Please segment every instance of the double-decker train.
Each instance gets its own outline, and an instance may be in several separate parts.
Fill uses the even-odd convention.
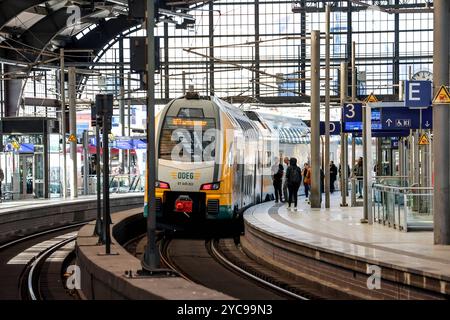
[[[279,132],[256,111],[244,111],[216,97],[201,97],[195,93],[189,93],[184,97],[173,100],[160,112],[156,119],[156,188],[155,192],[157,217],[160,221],[181,222],[204,220],[231,220],[239,218],[244,209],[254,204],[273,198],[273,190],[271,168],[279,154]],[[145,198],[144,216],[148,215],[147,198]]]

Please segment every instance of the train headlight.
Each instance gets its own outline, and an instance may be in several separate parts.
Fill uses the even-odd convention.
[[[170,187],[169,183],[164,182],[160,181],[156,181],[155,183],[155,187],[157,188],[166,189],[170,189]]]
[[[217,182],[213,183],[209,183],[201,185],[200,191],[201,190],[219,190],[220,188],[220,182]]]

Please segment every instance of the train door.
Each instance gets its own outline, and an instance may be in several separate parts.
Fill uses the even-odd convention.
[[[235,197],[235,203],[238,207],[240,210],[243,206],[243,200],[244,196],[243,193],[244,171],[244,165],[242,159],[243,159],[242,152],[244,152],[240,149],[241,148],[235,147],[235,157],[234,161],[235,169],[235,175],[233,181],[233,193]],[[237,141],[235,141],[234,146],[238,145]]]
[[[249,175],[252,173],[251,169],[249,170],[250,165],[249,156],[250,154],[247,149],[246,149],[244,153],[242,154],[244,155],[243,160],[243,173],[242,178],[243,190],[242,194],[243,198],[243,202],[242,207],[244,207],[248,205],[251,200],[249,198],[249,183],[250,179]],[[248,146],[247,140],[244,146]]]

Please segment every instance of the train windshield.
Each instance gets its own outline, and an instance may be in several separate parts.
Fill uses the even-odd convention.
[[[189,111],[185,109],[180,109],[180,113],[175,117],[171,116],[167,116],[164,121],[161,133],[159,148],[159,158],[166,160],[188,162],[197,162],[214,161],[215,157],[216,135],[216,122],[214,118],[207,118],[203,117],[203,113],[200,114],[201,109],[196,109],[200,111]]]

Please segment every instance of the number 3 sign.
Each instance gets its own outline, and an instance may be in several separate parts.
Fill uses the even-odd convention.
[[[361,122],[362,120],[362,103],[348,103],[343,105],[343,112],[342,116],[343,122]]]

